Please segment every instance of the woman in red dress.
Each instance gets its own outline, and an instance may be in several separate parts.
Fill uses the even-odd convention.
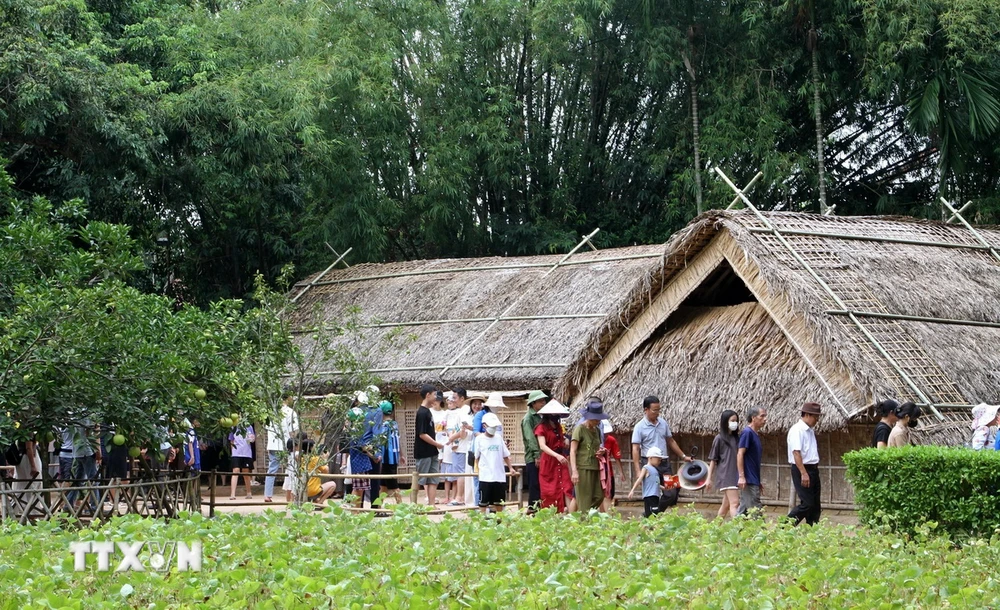
[[[542,416],[542,421],[534,430],[542,453],[539,465],[539,480],[541,491],[541,507],[555,507],[558,512],[566,512],[567,508],[571,508],[573,488],[570,476],[569,461],[566,455],[567,447],[563,428],[560,419],[569,415],[568,409],[553,399],[537,412]]]

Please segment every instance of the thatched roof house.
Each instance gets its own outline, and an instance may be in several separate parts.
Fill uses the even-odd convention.
[[[506,391],[508,408],[498,413],[505,426],[513,430],[526,408],[524,398],[530,390],[566,386],[571,364],[591,349],[591,338],[611,332],[622,324],[623,307],[633,307],[637,295],[650,292],[648,282],[662,263],[663,245],[656,245],[578,252],[569,257],[558,255],[507,258],[445,259],[358,265],[311,276],[294,288],[298,306],[292,320],[298,344],[307,352],[315,352],[313,332],[317,307],[325,319],[342,321],[346,309],[357,307],[361,329],[332,339],[364,353],[365,364],[402,400],[397,415],[404,430],[412,430],[419,386],[430,381],[442,388],[462,386],[470,390]],[[334,389],[343,377],[335,362],[327,362],[316,367],[312,389],[318,393]],[[519,433],[509,435],[516,462],[522,450]],[[409,453],[410,437],[402,435],[403,453]]]
[[[662,263],[663,246],[639,246],[578,253],[567,259],[562,255],[503,258],[444,259],[359,265],[327,272],[323,277],[313,276],[296,285],[295,290],[308,289],[297,302],[298,308],[292,322],[298,328],[297,341],[307,349],[313,340],[308,328],[313,322],[310,312],[317,303],[329,319],[342,319],[346,308],[357,307],[363,328],[361,341],[374,346],[391,334],[398,349],[372,352],[368,365],[396,390],[414,390],[427,381],[493,390],[528,390],[561,384],[572,362],[589,348],[588,337],[620,326],[621,307],[632,302],[633,295],[650,291],[645,284]],[[316,376],[321,380],[337,380],[336,366],[332,363]]]
[[[979,228],[978,236],[965,227],[905,218],[835,217],[793,213],[765,213],[769,228],[752,211],[710,212],[696,219],[667,243],[664,265],[651,271],[645,285],[651,287],[623,317],[625,331],[610,332],[594,340],[595,350],[574,364],[576,398],[594,391],[620,407],[615,413],[615,425],[628,428],[642,414],[638,403],[647,392],[662,395],[674,428],[684,433],[715,434],[721,410],[730,407],[742,413],[753,404],[771,407],[771,426],[783,429],[796,421],[798,408],[806,399],[823,402],[827,415],[820,421],[820,430],[839,429],[867,415],[874,403],[887,396],[927,404],[937,410],[923,419],[924,442],[962,443],[968,436],[969,406],[1000,399],[1000,301],[1000,231]]]
[[[807,213],[712,212],[701,215],[663,245],[535,257],[432,260],[356,266],[312,276],[298,285],[297,341],[308,350],[312,342],[310,311],[318,307],[328,318],[338,318],[347,307],[359,307],[364,345],[396,333],[397,348],[370,352],[369,366],[403,397],[402,426],[408,428],[418,401],[413,391],[423,383],[525,394],[536,387],[552,391],[561,401],[577,404],[590,393],[603,396],[619,433],[626,434],[641,416],[641,399],[649,393],[661,396],[670,424],[683,444],[709,444],[725,407],[743,413],[755,404],[770,407],[765,470],[772,502],[788,493],[783,432],[797,419],[799,406],[808,399],[822,403],[826,414],[820,423],[825,502],[851,504],[854,495],[844,481],[840,454],[868,443],[872,428],[871,407],[886,396],[926,405],[918,441],[959,445],[968,438],[969,406],[1000,399],[1000,232],[904,218],[826,217]],[[501,417],[506,427],[515,425],[525,406],[515,395]],[[316,373],[317,384],[336,384],[341,373],[330,362]],[[512,435],[516,462],[520,448],[519,435]]]

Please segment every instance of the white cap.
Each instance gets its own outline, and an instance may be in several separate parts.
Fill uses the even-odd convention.
[[[646,458],[652,458],[654,457],[659,458],[663,458],[663,454],[658,447],[651,447],[647,452]]]
[[[609,420],[606,419],[601,421],[601,431],[605,434],[611,434],[613,431],[613,426]]]
[[[497,427],[501,425],[499,417],[495,414],[491,413],[487,413],[483,418],[482,422],[484,427]]]

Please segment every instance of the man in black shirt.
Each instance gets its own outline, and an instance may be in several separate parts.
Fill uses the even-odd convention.
[[[417,472],[421,474],[435,474],[440,472],[438,463],[439,449],[443,449],[443,444],[436,441],[434,425],[430,407],[439,401],[436,389],[433,385],[425,384],[419,389],[422,402],[416,413],[414,451],[414,455]],[[433,506],[438,482],[438,477],[419,477],[418,484],[424,487],[427,497],[427,504]]]
[[[888,437],[897,419],[895,411],[898,406],[897,402],[891,399],[887,399],[879,403],[876,408],[881,418],[874,431],[872,443],[872,447],[879,448],[884,448],[888,446]]]

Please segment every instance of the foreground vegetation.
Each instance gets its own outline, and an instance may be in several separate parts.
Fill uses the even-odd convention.
[[[757,522],[715,523],[696,516],[665,515],[655,520],[585,519],[504,515],[496,524],[481,517],[435,523],[404,508],[392,520],[336,512],[222,516],[212,521],[196,515],[166,523],[126,517],[92,529],[60,528],[51,524],[28,527],[5,524],[0,532],[0,607],[140,607],[275,608],[279,607],[396,608],[586,608],[599,607],[828,608],[985,607],[997,600],[1000,582],[995,576],[1000,547],[974,541],[959,549],[943,538],[918,536],[913,539],[832,525],[795,529],[783,524]],[[170,541],[202,540],[205,561],[201,572],[99,572],[92,556],[84,572],[75,572],[68,544],[79,540]]]

